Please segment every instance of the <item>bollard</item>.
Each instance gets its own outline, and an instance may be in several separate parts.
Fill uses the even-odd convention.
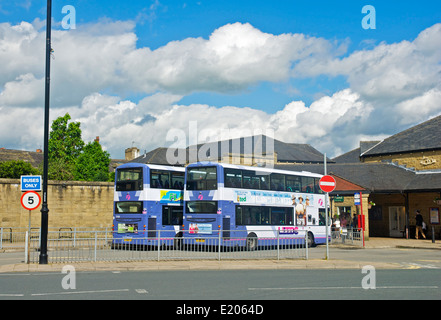
[[[435,234],[434,227],[432,224],[432,243],[435,243]]]

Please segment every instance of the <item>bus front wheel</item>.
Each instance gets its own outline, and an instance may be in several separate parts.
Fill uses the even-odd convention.
[[[253,251],[257,249],[258,243],[258,239],[256,234],[255,233],[251,233],[247,236],[246,241],[246,247],[247,251]]]

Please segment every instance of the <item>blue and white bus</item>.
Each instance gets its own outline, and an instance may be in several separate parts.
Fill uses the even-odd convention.
[[[183,193],[185,177],[185,169],[181,167],[174,167],[136,163],[128,163],[117,167],[115,174],[114,209],[113,222],[113,245],[124,244],[147,245],[156,245],[159,231],[161,239],[180,237],[180,227],[183,222]]]
[[[238,246],[238,239],[247,239],[239,243],[251,251],[263,243],[279,241],[280,237],[302,243],[307,236],[309,246],[326,243],[325,210],[325,195],[319,188],[318,183],[322,175],[306,172],[297,172],[264,168],[205,162],[190,164],[186,169],[186,187],[184,193],[184,238],[186,244],[218,243],[215,239],[222,241],[221,246]],[[330,240],[330,230],[328,225],[328,236]],[[211,236],[213,241],[209,241]]]

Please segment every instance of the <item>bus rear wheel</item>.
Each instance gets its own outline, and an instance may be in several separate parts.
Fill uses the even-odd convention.
[[[308,248],[315,247],[316,245],[315,241],[314,236],[311,232],[308,232],[308,236],[307,241]]]
[[[258,245],[258,239],[256,234],[254,233],[249,233],[246,239],[246,247],[247,251],[254,251],[257,249]]]
[[[174,239],[173,244],[173,248],[176,250],[181,250],[183,245],[183,236],[182,232],[178,233],[177,233]]]

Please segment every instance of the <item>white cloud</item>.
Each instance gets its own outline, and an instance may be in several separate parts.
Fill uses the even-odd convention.
[[[0,106],[5,105],[26,106],[33,105],[31,104],[38,100],[42,101],[44,94],[43,87],[44,89],[44,79],[36,79],[34,75],[29,73],[18,76],[14,81],[7,82],[4,86],[4,90],[0,94]]]
[[[327,40],[319,38],[307,37],[301,34],[289,34],[275,35],[264,33],[249,24],[234,23],[223,26],[215,30],[208,39],[198,38],[188,38],[181,41],[173,41],[164,46],[153,51],[147,48],[142,48],[130,53],[122,63],[126,72],[125,77],[131,81],[131,86],[148,93],[157,90],[163,90],[183,94],[198,91],[230,92],[244,89],[261,81],[268,81],[277,82],[289,79],[292,63],[311,55],[327,55],[331,46]]]
[[[308,37],[302,34],[288,34],[274,35],[262,32],[249,24],[234,23],[223,26],[213,31],[208,39],[198,38],[188,38],[181,41],[173,41],[155,50],[136,47],[137,37],[134,31],[135,23],[129,22],[102,20],[94,24],[79,25],[76,30],[52,30],[53,61],[51,59],[51,83],[54,107],[60,107],[64,105],[79,104],[83,97],[94,92],[109,90],[114,94],[123,95],[130,93],[152,94],[159,91],[177,94],[186,94],[196,91],[207,91],[229,93],[245,89],[262,81],[278,82],[288,80],[291,74],[293,64],[308,57],[331,56],[334,45],[322,38]],[[30,73],[37,79],[44,79],[44,30],[38,29],[42,26],[39,20],[33,24],[24,22],[18,25],[0,24],[0,61],[6,65],[0,77],[0,84],[5,84]],[[35,97],[29,96],[30,105],[40,103]]]
[[[289,33],[278,35],[265,33],[246,23],[227,24],[213,31],[209,38],[188,38],[181,41],[173,41],[158,49],[138,48],[134,22],[102,20],[94,24],[78,25],[75,31],[54,30],[51,87],[51,120],[68,112],[74,121],[80,121],[84,140],[89,142],[98,136],[114,157],[121,157],[124,149],[132,145],[132,141],[143,150],[166,145],[167,132],[172,128],[188,132],[190,121],[197,121],[198,132],[212,132],[218,135],[220,130],[228,130],[234,136],[244,136],[255,130],[268,128],[274,130],[275,138],[287,142],[308,143],[332,157],[357,146],[360,139],[382,137],[392,130],[415,124],[440,113],[441,81],[441,24],[437,24],[421,32],[415,40],[389,44],[382,43],[369,50],[358,51],[339,58],[346,50],[346,40],[339,42],[298,34]],[[41,21],[36,20],[32,24],[24,22],[14,26],[7,23],[0,24],[0,63],[3,69],[0,75],[0,110],[4,124],[0,130],[0,145],[31,150],[41,147],[43,111],[44,75],[44,33],[41,29]],[[179,104],[185,95],[197,91],[236,93],[264,81],[276,83],[288,80],[292,77],[312,78],[320,75],[347,77],[349,88],[318,98],[309,105],[300,100],[289,103],[273,114],[252,108],[240,108],[233,106],[215,107],[204,104]],[[141,100],[136,103],[125,97],[133,93],[141,94]],[[20,132],[16,128],[17,118],[21,121]]]
[[[414,98],[406,100],[397,104],[396,109],[401,115],[401,124],[406,125],[422,122],[426,120],[428,115],[436,116],[441,114],[441,92],[438,88],[434,88]]]
[[[311,77],[323,74],[334,76],[346,75],[352,90],[361,94],[362,98],[377,102],[382,100],[388,103],[396,103],[402,100],[417,96],[434,87],[439,87],[441,82],[441,35],[441,24],[437,24],[422,31],[414,41],[403,41],[391,44],[382,43],[370,50],[357,51],[342,59],[307,59],[299,63],[294,70],[301,75]]]
[[[309,143],[318,148],[322,148],[332,156],[336,155],[332,142],[338,141],[346,146],[354,143],[351,138],[358,127],[369,114],[373,108],[359,99],[359,95],[348,89],[336,93],[332,96],[323,97],[308,107],[299,101],[288,104],[279,112],[272,114],[250,108],[240,108],[232,106],[216,107],[201,104],[181,105],[175,103],[179,96],[159,94],[146,98],[137,105],[129,101],[122,101],[117,98],[96,94],[90,96],[84,99],[80,108],[70,109],[70,113],[74,121],[81,121],[84,140],[88,141],[98,136],[104,145],[111,146],[109,150],[114,154],[121,153],[126,148],[131,146],[133,141],[142,150],[150,150],[159,146],[170,146],[175,141],[165,141],[170,129],[179,130],[184,133],[186,138],[182,147],[197,141],[203,144],[206,135],[218,138],[225,138],[225,133],[229,134],[227,138],[247,136],[259,131],[274,130],[275,138],[288,142]],[[161,106],[153,110],[151,104]]]

